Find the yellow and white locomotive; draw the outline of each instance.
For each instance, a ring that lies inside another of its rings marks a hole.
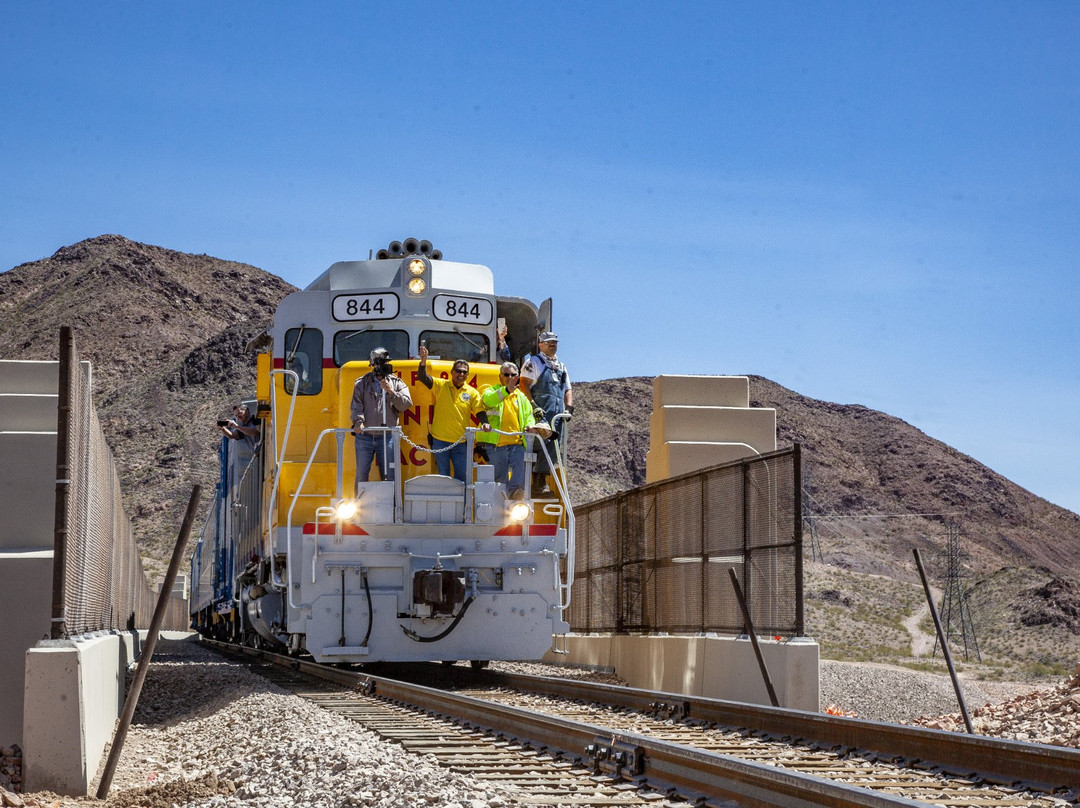
[[[283,299],[257,355],[256,411],[262,427],[262,444],[254,453],[241,441],[221,441],[221,477],[214,505],[192,558],[191,618],[195,629],[210,635],[306,653],[323,662],[537,659],[565,632],[573,565],[574,531],[562,457],[549,457],[548,495],[532,497],[532,463],[550,447],[526,433],[525,499],[511,499],[490,466],[473,459],[474,427],[465,431],[468,461],[464,482],[437,474],[427,435],[434,410],[431,391],[417,380],[419,346],[428,349],[427,373],[446,379],[455,359],[470,362],[470,384],[477,389],[499,382],[496,335],[504,323],[509,346],[518,359],[535,347],[537,332],[550,327],[550,300],[539,306],[520,298],[495,296],[492,271],[485,266],[447,261],[425,241],[393,242],[370,260],[337,262],[307,287]],[[396,425],[379,433],[398,465],[392,479],[381,480],[374,465],[369,479],[357,479],[349,410],[355,382],[370,370],[369,356],[376,347],[388,351],[394,372],[409,388],[413,402]]]

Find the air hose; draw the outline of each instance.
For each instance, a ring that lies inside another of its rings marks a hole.
[[[417,634],[406,626],[402,625],[403,632],[411,639],[418,642],[434,642],[442,639],[449,635],[458,625],[475,598],[470,597],[464,601],[460,611],[448,627],[443,631],[437,635],[429,637],[425,637]]]

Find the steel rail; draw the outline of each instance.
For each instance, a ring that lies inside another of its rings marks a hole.
[[[638,783],[662,793],[677,794],[692,800],[696,798],[735,800],[739,806],[761,806],[769,808],[811,808],[818,805],[836,808],[910,808],[929,804],[873,790],[637,734],[600,727],[368,673],[338,669],[254,649],[229,646],[230,650],[356,689],[368,694],[477,726],[551,753],[558,751],[591,763],[595,771]]]
[[[1020,783],[1050,792],[1062,790],[1080,791],[1080,750],[986,736],[973,735],[731,701],[545,677],[536,677],[485,670],[471,673],[472,681],[564,698],[603,702],[609,705],[752,730],[771,736],[842,747],[923,762],[962,776],[976,775],[987,780],[1008,785]]]

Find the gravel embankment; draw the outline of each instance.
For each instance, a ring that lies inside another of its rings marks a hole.
[[[512,786],[474,780],[439,767],[433,758],[411,755],[352,722],[293,696],[250,671],[225,663],[220,657],[193,640],[161,640],[106,801],[64,798],[49,794],[16,795],[0,791],[0,805],[23,804],[29,808],[170,808],[174,806],[364,806],[435,805],[447,808],[501,808],[511,802]],[[919,723],[944,729],[956,729],[958,707],[948,677],[873,664],[820,661],[821,705],[871,719],[910,723],[923,716]],[[1032,686],[968,681],[963,685],[970,712],[976,715],[978,732],[1076,746],[1078,741],[1076,713],[1080,713],[1080,676],[1054,689],[1031,696]],[[492,667],[617,683],[613,675],[577,669],[495,662]],[[1038,726],[1040,736],[1026,734]]]
[[[470,808],[501,808],[511,787],[483,782],[442,769],[433,758],[409,754],[350,721],[291,695],[249,671],[223,663],[222,658],[195,642],[162,640],[155,656],[106,801],[64,798],[49,794],[19,795],[29,808],[89,808],[169,808],[173,806],[316,806],[378,806],[425,805]],[[90,793],[97,790],[96,778]]]
[[[951,679],[946,675],[922,672],[873,663],[855,663],[821,660],[819,664],[819,685],[821,710],[834,706],[845,713],[853,713],[860,718],[897,723],[910,723],[922,716],[936,716],[958,711],[959,707]],[[1027,684],[973,681],[961,679],[961,688],[969,710],[1036,690],[1038,686]]]

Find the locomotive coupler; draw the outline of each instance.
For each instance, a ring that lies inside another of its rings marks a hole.
[[[427,570],[419,570],[414,573],[413,582],[413,605],[430,607],[431,615],[452,615],[458,606],[464,602],[466,588],[464,581],[464,572],[434,568]]]

